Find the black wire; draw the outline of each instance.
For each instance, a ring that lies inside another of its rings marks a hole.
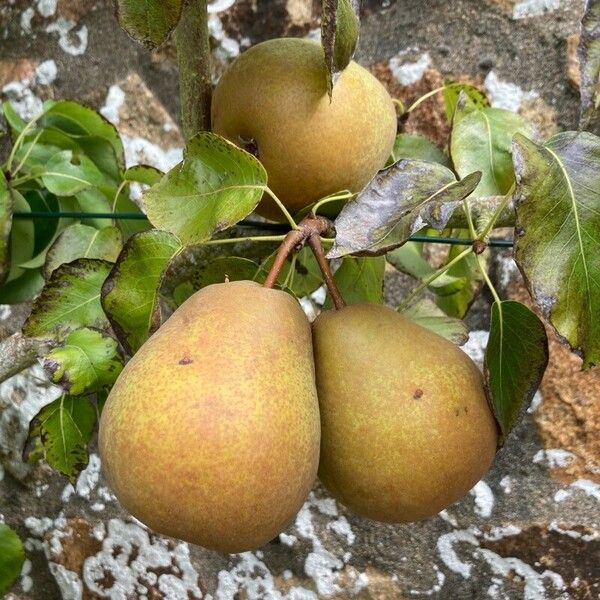
[[[54,219],[65,218],[88,219],[143,220],[147,220],[146,216],[140,213],[113,213],[71,212],[53,212],[43,211],[17,212],[13,213],[13,218],[18,219]],[[473,240],[465,238],[440,237],[434,236],[414,235],[410,239],[417,242],[433,243],[455,245],[463,245],[468,246],[473,244]],[[286,224],[268,223],[247,219],[239,222],[237,226],[247,227],[284,233],[290,229]],[[513,240],[503,239],[489,239],[487,245],[491,247],[511,247],[514,245]]]

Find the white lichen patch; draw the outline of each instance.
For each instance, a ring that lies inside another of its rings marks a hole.
[[[297,587],[292,588],[288,593],[284,594],[276,588],[274,579],[269,569],[257,555],[258,553],[246,552],[239,555],[239,559],[235,567],[230,570],[221,570],[218,575],[218,587],[215,594],[216,600],[237,600],[242,593],[250,600],[257,600],[261,598],[268,598],[274,600],[316,600],[317,596],[312,591]]]
[[[504,598],[503,590],[505,582],[512,581],[512,576],[516,575],[523,584],[523,600],[544,600],[549,597],[567,600],[568,596],[564,593],[565,583],[559,574],[551,570],[537,571],[530,565],[519,559],[511,557],[502,557],[489,549],[481,548],[479,541],[483,535],[477,528],[471,528],[463,530],[457,530],[440,536],[437,544],[438,554],[447,568],[468,580],[475,571],[479,576],[485,568],[491,568],[493,574],[487,594],[494,598]],[[501,528],[494,528],[483,537],[489,540],[496,540],[520,533],[519,527],[511,526]]]
[[[514,5],[513,9],[512,18],[516,20],[541,16],[548,13],[556,11],[560,8],[560,0],[520,0]]]
[[[56,13],[57,5],[57,0],[37,0],[37,10],[41,16],[47,18],[52,16]]]
[[[541,449],[534,455],[533,460],[534,463],[541,463],[552,469],[557,468],[563,468],[569,466],[575,458],[575,454],[563,449]]]
[[[482,330],[474,330],[469,333],[469,340],[460,348],[482,369],[486,349],[489,338],[489,332]]]
[[[368,584],[368,576],[349,564],[352,554],[346,549],[356,542],[356,537],[348,520],[339,514],[337,504],[332,498],[319,496],[313,491],[307,500],[297,515],[294,527],[294,534],[288,532],[280,534],[279,538],[282,544],[291,548],[295,554],[304,553],[303,560],[304,573],[312,580],[317,593],[310,589],[298,586],[282,591],[265,563],[261,551],[243,553],[237,556],[237,562],[232,569],[219,571],[216,600],[234,600],[242,595],[250,600],[265,598],[276,600],[311,600],[321,597],[340,595],[351,597],[360,593]],[[333,532],[334,536],[322,535],[328,530]],[[288,580],[293,575],[288,572]],[[305,542],[309,542],[308,548]]]
[[[511,557],[505,558],[487,549],[480,549],[479,553],[485,560],[492,569],[494,573],[506,578],[513,573],[521,578],[524,583],[523,600],[545,600],[549,597],[546,582],[555,591],[562,592],[565,588],[565,584],[562,578],[558,573],[548,570],[538,573],[533,567],[522,561],[516,558]],[[570,597],[566,594],[559,597],[566,600]],[[557,597],[554,594],[550,597]]]
[[[577,492],[582,492],[586,495],[600,502],[600,485],[590,480],[584,479],[580,479],[575,481],[567,488],[559,490],[555,493],[554,500],[557,502],[562,502]]]
[[[43,369],[37,364],[0,384],[0,459],[4,467],[14,476],[22,480],[31,470],[31,466],[24,462],[21,453],[23,447],[27,438],[30,421],[43,407],[50,403],[61,395],[61,389],[47,382]]]
[[[470,493],[475,499],[475,513],[484,518],[489,518],[492,513],[494,505],[494,495],[492,490],[486,482],[482,480],[477,483],[470,491]]]
[[[439,568],[436,564],[432,564],[434,569],[436,577],[436,581],[431,588],[424,590],[411,589],[409,593],[413,596],[436,596],[440,592],[444,585],[446,580],[446,576]]]
[[[21,13],[20,20],[21,33],[28,36],[32,34],[32,20],[35,15],[35,11],[31,6]]]
[[[48,33],[57,33],[59,37],[58,40],[59,46],[64,52],[73,56],[78,56],[86,53],[88,42],[88,31],[87,26],[83,25],[79,29],[75,30],[77,23],[69,19],[60,16],[56,21],[48,25],[44,30]]]
[[[424,53],[415,61],[410,61],[406,59],[406,50],[391,58],[389,62],[389,68],[396,80],[403,85],[411,85],[421,80],[427,70],[431,65],[431,58],[429,53]]]
[[[505,494],[509,494],[512,492],[512,488],[513,484],[512,479],[510,476],[506,475],[500,480],[499,484]]]
[[[538,96],[535,92],[525,91],[519,86],[514,83],[508,82],[500,79],[494,71],[490,71],[486,78],[484,83],[487,94],[493,107],[501,108],[515,112],[518,112],[524,102],[530,100],[534,99]]]
[[[484,537],[486,540],[495,541],[520,534],[522,530],[521,528],[513,525],[509,525],[505,527],[501,527],[497,526],[492,528],[489,532],[484,534]]]

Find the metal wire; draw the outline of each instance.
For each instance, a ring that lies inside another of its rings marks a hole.
[[[20,212],[18,211],[12,214],[14,219],[58,219],[62,218],[89,219],[130,220],[147,220],[146,216],[140,213],[61,212],[42,211]],[[417,242],[433,243],[455,245],[462,245],[467,246],[472,245],[474,240],[465,238],[442,237],[419,235],[414,235],[410,239]],[[247,219],[241,221],[236,225],[240,226],[279,232],[283,233],[289,230],[288,225],[273,223],[268,223]],[[492,238],[487,243],[488,246],[505,248],[514,246],[513,240]]]

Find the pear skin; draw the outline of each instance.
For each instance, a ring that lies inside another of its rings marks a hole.
[[[214,132],[255,153],[268,172],[268,184],[292,214],[325,196],[346,189],[358,193],[385,164],[392,150],[397,130],[396,111],[391,98],[384,86],[367,70],[352,61],[341,74],[334,86],[331,102],[328,94],[323,50],[319,43],[303,39],[281,38],[260,43],[247,50],[230,65],[220,80],[213,94],[211,116]],[[271,219],[282,220],[281,212],[269,197],[265,196],[258,209],[259,213]]]
[[[333,495],[356,513],[375,520],[391,522],[413,522],[433,516],[463,496],[484,476],[493,461],[497,445],[497,427],[487,401],[480,372],[470,358],[452,343],[384,306],[369,304],[359,304],[322,313],[313,324],[313,340],[322,432],[319,477]]]
[[[315,479],[318,463],[320,430],[318,404],[315,387],[310,326],[297,301],[282,291],[264,288],[254,282],[240,281],[207,286],[188,299],[130,360],[111,391],[100,419],[99,444],[105,475],[117,498],[128,511],[155,531],[221,552],[239,552],[254,549],[276,537],[292,520],[306,498]]]

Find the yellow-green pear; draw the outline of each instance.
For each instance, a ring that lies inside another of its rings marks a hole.
[[[369,304],[359,304],[320,314],[313,325],[313,340],[322,432],[319,477],[332,494],[356,513],[377,520],[391,522],[411,522],[433,516],[468,492],[486,473],[495,455],[497,440],[497,428],[485,395],[481,374],[470,358],[452,343],[386,307]]]
[[[282,291],[264,288],[254,282],[242,281],[210,285],[191,296],[143,346],[128,363],[110,393],[101,416],[99,442],[105,476],[123,507],[155,531],[212,549],[227,552],[239,552],[257,548],[278,535],[293,518],[307,496],[314,481],[318,464],[320,429],[314,374],[310,326],[297,301]]]
[[[324,54],[320,43],[303,39],[281,38],[261,43],[247,50],[230,65],[216,86],[212,102],[212,128],[214,132],[255,153],[266,168],[269,186],[292,214],[325,196],[343,190],[360,191],[385,164],[393,148],[397,127],[396,111],[390,96],[382,84],[367,70],[352,61],[341,74],[334,87],[331,102],[328,95]],[[283,214],[266,194],[257,212],[271,219],[283,220]]]

